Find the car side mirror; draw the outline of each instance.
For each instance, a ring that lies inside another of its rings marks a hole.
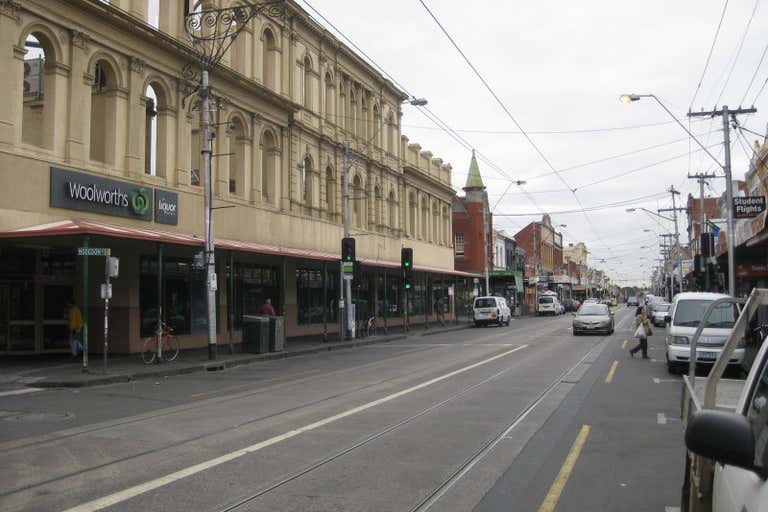
[[[739,414],[710,410],[706,410],[695,414],[686,428],[685,437],[686,447],[694,453],[721,463],[761,473],[754,465],[754,442],[752,430],[747,418]]]

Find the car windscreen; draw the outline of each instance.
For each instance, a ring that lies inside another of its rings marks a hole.
[[[539,303],[542,304],[550,304],[554,302],[554,301],[553,297],[540,297],[539,299]]]
[[[657,304],[652,308],[657,312],[668,312],[671,306],[670,304]]]
[[[476,299],[474,307],[479,308],[484,308],[497,307],[496,300],[497,299],[489,298],[478,298],[480,299]]]
[[[609,311],[607,306],[600,304],[591,304],[584,304],[578,311],[578,315],[591,316],[609,316]]]
[[[712,302],[707,300],[682,300],[677,303],[673,324],[677,326],[693,327],[697,327],[702,319],[707,308]],[[732,304],[720,304],[711,314],[708,322],[705,327],[712,328],[732,328],[738,315],[736,311],[736,306]]]

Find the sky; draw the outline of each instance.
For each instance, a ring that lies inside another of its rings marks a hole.
[[[699,197],[699,183],[687,178],[688,172],[724,172],[651,97],[626,105],[617,101],[622,93],[655,94],[716,157],[723,163],[722,118],[688,120],[686,112],[725,106],[756,106],[758,114],[740,116],[743,127],[765,134],[768,108],[768,82],[768,54],[758,67],[768,45],[768,0],[647,0],[641,3],[597,1],[504,2],[480,0],[467,4],[444,0],[423,0],[503,104],[503,108],[454,47],[419,0],[373,1],[297,0],[320,23],[341,37],[317,12],[353,42],[408,93],[429,100],[426,109],[403,105],[402,133],[453,166],[453,186],[461,193],[474,147],[494,214],[494,227],[512,235],[547,211],[567,243],[585,242],[590,252],[589,266],[605,270],[615,283],[624,286],[647,283],[659,256],[659,233],[674,232],[673,223],[642,212],[627,213],[626,208],[671,208],[670,185],[681,192],[678,201],[684,203],[689,192]],[[741,180],[748,169],[748,152],[759,136],[731,131],[733,178]],[[718,196],[726,189],[723,177],[712,179],[704,194]],[[682,242],[688,243],[684,212],[678,222]],[[453,137],[428,118],[436,116],[455,133]],[[531,140],[520,133],[516,120]],[[524,186],[510,182],[524,179]]]

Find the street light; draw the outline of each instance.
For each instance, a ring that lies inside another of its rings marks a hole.
[[[726,137],[725,144],[725,164],[721,163],[677,118],[654,94],[624,94],[620,96],[619,101],[624,104],[628,104],[637,101],[642,98],[647,97],[653,98],[718,166],[724,171],[726,183],[727,218],[728,256],[728,281],[729,295],[735,296],[735,239],[733,213],[733,197],[731,173],[730,158],[730,141],[728,133],[729,128],[727,114],[727,107],[724,107],[724,117],[723,119]]]
[[[420,98],[412,97],[410,98],[405,100],[404,99],[402,103],[408,103],[413,106],[420,107],[426,106],[428,103],[427,99],[423,98]]]
[[[657,213],[642,207],[637,207],[639,208],[630,208],[626,209],[627,214],[628,213],[632,213],[638,210],[641,210],[658,217],[671,222],[674,222],[674,219],[672,218],[665,217]],[[646,231],[651,231],[649,230],[643,230]]]

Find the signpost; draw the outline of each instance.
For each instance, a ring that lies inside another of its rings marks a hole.
[[[111,257],[111,252],[110,248],[79,247],[77,251],[78,256],[89,257],[105,257],[105,282],[100,285],[100,293],[101,297],[104,301],[104,338],[103,361],[103,372],[107,373],[108,349],[108,339],[109,327],[108,322],[109,302],[112,297],[112,287],[110,279],[119,275],[119,259],[115,257]],[[87,353],[88,349],[87,343],[83,345],[84,359],[84,369],[87,369]],[[89,286],[86,281],[83,286]],[[87,308],[86,303],[82,307]]]
[[[747,219],[755,217],[766,210],[766,198],[763,196],[747,196],[743,197],[733,197],[733,204],[734,218],[739,219]]]

